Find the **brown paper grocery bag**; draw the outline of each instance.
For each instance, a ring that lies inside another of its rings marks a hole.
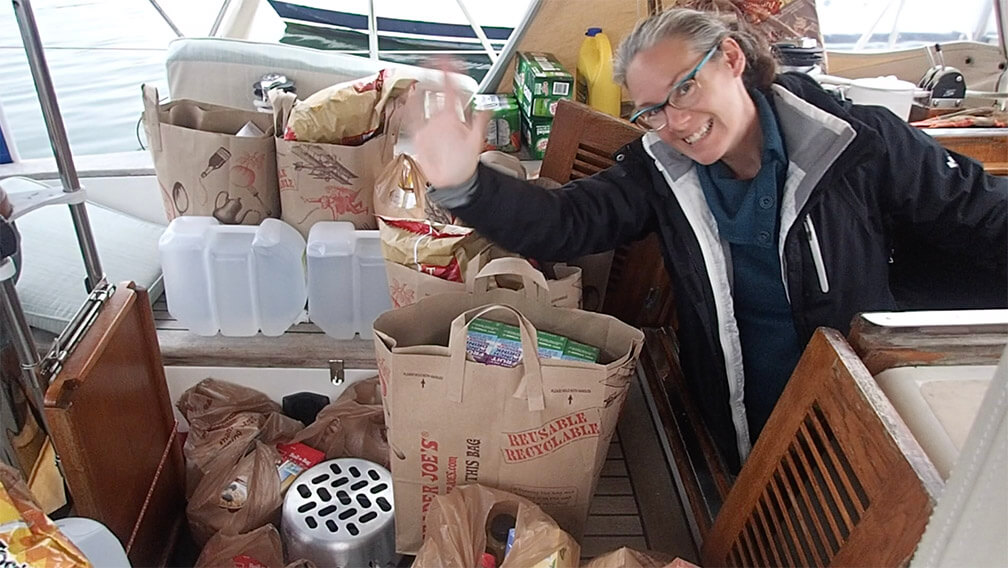
[[[223,224],[258,224],[267,217],[280,217],[280,199],[278,188],[272,118],[267,114],[187,100],[159,104],[157,91],[153,86],[143,85],[144,114],[143,120],[167,217],[171,220],[182,215],[214,216]],[[242,136],[236,135],[250,122],[261,131],[262,135]]]
[[[425,297],[447,293],[473,292],[477,280],[486,278],[488,283],[478,284],[484,292],[488,286],[497,286],[497,280],[490,277],[497,277],[508,287],[513,287],[508,282],[518,279],[528,282],[543,281],[548,291],[549,303],[556,307],[579,308],[581,302],[582,272],[579,267],[560,264],[554,265],[556,279],[548,280],[526,260],[516,257],[501,257],[485,261],[494,254],[488,251],[469,263],[469,273],[464,278],[466,282],[454,282],[445,280],[390,261],[386,261],[386,272],[390,295],[394,307],[401,307],[413,304]],[[473,271],[481,266],[479,272]]]
[[[582,534],[589,506],[643,341],[642,332],[608,315],[549,306],[522,290],[495,289],[476,294],[446,294],[428,297],[415,304],[384,313],[374,323],[377,367],[383,390],[394,487],[398,552],[416,553],[426,530],[426,514],[435,495],[448,493],[455,485],[479,483],[517,494],[537,503],[576,539]],[[524,357],[521,364],[512,368],[485,365],[466,360],[466,331],[468,323],[477,316],[520,325]],[[539,328],[601,349],[601,363],[591,363],[539,358],[533,340]]]
[[[273,95],[276,130],[276,165],[278,174],[282,214],[281,219],[298,229],[306,239],[312,224],[321,221],[351,221],[357,229],[374,229],[378,226],[374,216],[374,188],[376,179],[392,159],[400,128],[403,102],[396,98],[388,103],[383,131],[361,145],[355,146],[283,140],[282,135],[285,121],[293,102],[293,94]]]

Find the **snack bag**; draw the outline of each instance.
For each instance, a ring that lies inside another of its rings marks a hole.
[[[379,217],[379,225],[383,255],[387,261],[406,266],[418,271],[452,282],[463,282],[469,263],[475,259],[489,246],[489,242],[469,228],[415,219],[396,219]]]
[[[57,568],[90,567],[90,563],[77,546],[72,543],[44,513],[34,499],[17,471],[4,464],[0,464],[0,566],[29,566],[43,568]]]
[[[315,142],[355,146],[363,144],[376,134],[383,122],[386,105],[390,99],[408,91],[416,81],[406,77],[395,77],[391,70],[385,69],[373,77],[337,84],[317,92],[302,101],[295,103],[289,115],[283,137],[287,141]]]

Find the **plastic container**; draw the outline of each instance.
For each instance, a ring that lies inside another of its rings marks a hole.
[[[159,250],[167,307],[172,316],[194,333],[204,336],[216,335],[219,328],[211,307],[209,278],[205,268],[205,236],[208,228],[220,224],[214,217],[182,216],[172,221],[159,240]]]
[[[392,307],[389,295],[384,259],[381,250],[379,230],[355,230],[350,222],[320,222],[313,225],[309,233],[307,250],[308,292],[308,317],[327,334],[338,339],[352,339],[358,332],[363,339],[373,337],[372,325],[375,318]]]
[[[309,318],[327,334],[338,339],[352,339],[355,333],[354,308],[354,255],[356,240],[353,224],[349,222],[318,222],[310,228],[307,245],[308,309]]]
[[[211,303],[221,334],[227,336],[252,336],[258,332],[257,317],[258,308],[253,289],[253,277],[251,246],[257,226],[221,225],[208,230],[206,259],[210,285]]]
[[[852,80],[845,93],[846,97],[856,104],[884,106],[903,120],[908,120],[910,111],[916,91],[916,85],[907,81],[900,80],[893,76],[863,78]]]
[[[159,240],[159,244],[168,310],[179,322],[198,335],[253,336],[261,330],[265,335],[280,335],[301,316],[307,295],[304,264],[304,240],[294,228],[277,219],[267,219],[257,226],[222,225],[213,217],[183,216],[172,221]]]
[[[587,31],[580,47],[575,76],[576,92],[576,100],[585,103],[594,108],[609,115],[619,117],[621,104],[621,87],[613,81],[613,61],[612,48],[608,38],[599,27],[590,27]]]
[[[358,292],[355,296],[360,310],[355,313],[355,325],[362,338],[373,338],[373,322],[380,314],[393,308],[389,293],[386,269],[378,230],[357,231],[357,238],[355,250],[355,276]]]
[[[284,333],[289,326],[298,319],[304,309],[307,296],[304,262],[305,240],[295,228],[277,219],[266,219],[261,223],[252,243],[253,268],[255,275],[256,291],[259,320],[258,324],[263,335],[278,336]]]

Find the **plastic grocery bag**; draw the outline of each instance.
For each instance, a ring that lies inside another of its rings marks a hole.
[[[251,567],[280,568],[284,566],[282,543],[277,529],[271,525],[265,525],[249,532],[233,535],[218,533],[208,540],[195,564],[195,568],[246,568]]]
[[[279,476],[276,468],[280,457],[275,447],[256,442],[254,450],[236,463],[224,456],[210,463],[210,469],[200,482],[189,501],[186,511],[194,538],[200,544],[206,543],[216,532],[234,535],[251,530],[271,522],[277,522],[282,501]]]
[[[509,512],[515,519],[513,544],[499,568],[566,568],[579,566],[580,547],[570,535],[559,528],[555,521],[530,501],[507,492],[479,485],[468,485],[455,488],[451,493],[435,497],[428,513],[427,532],[413,564],[413,568],[469,568],[480,565],[479,561],[487,546],[486,525],[491,515],[499,511]]]
[[[581,568],[698,568],[691,563],[680,558],[675,558],[661,553],[649,551],[644,553],[627,547],[623,547],[595,558]]]
[[[183,393],[178,401],[177,406],[189,424],[190,429],[183,448],[187,472],[187,495],[191,496],[196,487],[207,472],[211,462],[226,455],[225,461],[236,462],[247,453],[252,442],[257,439],[269,444],[287,441],[304,426],[299,422],[283,416],[279,405],[257,390],[225,381],[207,378]]]
[[[321,410],[314,422],[295,436],[290,443],[300,442],[325,453],[327,459],[346,457],[362,458],[389,467],[389,448],[385,431],[385,424],[378,378],[374,377],[353,384],[346,388],[335,401]]]

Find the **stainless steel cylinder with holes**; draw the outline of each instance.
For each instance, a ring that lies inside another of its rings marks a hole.
[[[398,559],[395,553],[394,517],[391,475],[387,469],[370,461],[356,458],[340,458],[322,462],[302,473],[288,490],[282,508],[281,533],[289,560],[307,559],[319,566],[344,568],[394,566]]]

